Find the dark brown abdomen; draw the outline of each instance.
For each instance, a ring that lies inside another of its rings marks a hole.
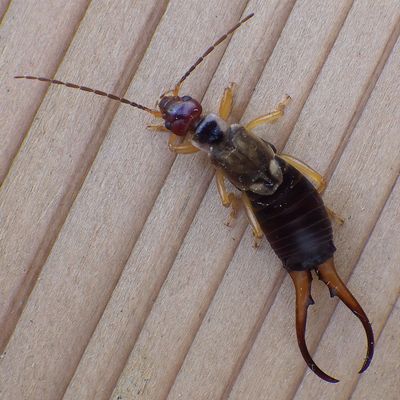
[[[263,196],[250,192],[246,192],[250,200],[256,216],[265,234],[267,239],[287,270],[308,270],[316,267],[331,257],[336,249],[333,243],[331,224],[322,200],[312,184],[298,171],[283,160],[278,159],[284,171],[284,177],[282,183],[274,194],[269,196]]]

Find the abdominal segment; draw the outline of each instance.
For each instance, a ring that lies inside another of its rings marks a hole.
[[[282,261],[285,268],[290,271],[299,271],[312,269],[331,258],[336,249],[333,243],[332,230],[330,221],[322,200],[320,196],[311,183],[298,171],[279,158],[284,174],[283,181],[275,193],[269,196],[262,196],[249,191],[245,193],[249,198],[258,221],[267,239],[275,252]]]

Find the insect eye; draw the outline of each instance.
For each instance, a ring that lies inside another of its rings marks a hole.
[[[165,125],[164,123],[165,128],[168,128],[166,129],[171,130],[172,126],[172,123],[169,121],[165,121]]]
[[[192,97],[188,96],[183,96],[182,99],[184,102],[192,100]]]

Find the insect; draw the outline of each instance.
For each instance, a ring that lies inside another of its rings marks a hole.
[[[163,124],[148,126],[152,130],[170,132],[168,144],[170,150],[179,154],[190,154],[200,151],[206,152],[216,169],[216,184],[223,206],[232,208],[231,219],[235,216],[240,204],[244,207],[257,244],[264,234],[293,280],[296,293],[296,331],[299,347],[305,361],[312,371],[324,380],[333,383],[339,382],[321,370],[314,362],[306,346],[305,335],[308,306],[314,303],[311,296],[312,269],[327,286],[332,296],[337,296],[361,321],[367,335],[367,353],[360,372],[364,372],[370,364],[374,350],[374,338],[371,325],[364,311],[339,277],[334,266],[333,255],[336,249],[333,243],[331,220],[336,215],[324,206],[321,195],[325,188],[324,178],[306,165],[292,156],[278,153],[272,144],[254,135],[252,129],[263,124],[275,122],[283,116],[290,97],[286,96],[272,112],[257,118],[244,125],[226,123],[232,109],[234,88],[233,83],[225,89],[220,105],[218,115],[203,113],[201,103],[189,96],[180,96],[181,85],[198,65],[221,43],[254,14],[249,14],[205,51],[181,78],[172,90],[161,95],[157,109],[152,109],[124,98],[98,90],[75,84],[47,78],[32,76],[16,76],[16,78],[32,79],[66,86],[103,96],[137,108],[163,120]],[[225,185],[226,178],[238,189],[241,195],[228,192]]]

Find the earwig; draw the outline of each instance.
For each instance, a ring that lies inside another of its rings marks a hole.
[[[270,113],[253,120],[244,126],[237,124],[228,125],[227,120],[231,112],[233,99],[233,85],[226,88],[220,104],[219,114],[203,114],[201,103],[189,96],[180,96],[179,92],[184,81],[207,56],[232,33],[254,15],[250,14],[240,21],[203,53],[182,77],[171,91],[162,94],[156,110],[118,96],[103,91],[53,79],[33,76],[15,76],[19,78],[43,81],[89,92],[135,107],[163,120],[163,125],[150,125],[151,129],[170,133],[169,149],[180,154],[191,154],[200,150],[207,153],[211,162],[216,168],[216,182],[223,206],[232,208],[231,217],[235,215],[240,202],[244,206],[257,243],[264,234],[293,280],[296,294],[296,333],[301,353],[306,363],[314,373],[327,382],[335,383],[339,381],[326,374],[314,362],[306,346],[305,335],[308,306],[315,304],[311,296],[312,269],[328,287],[331,297],[336,296],[359,318],[365,330],[367,338],[367,354],[359,373],[364,372],[370,364],[374,350],[374,338],[371,325],[363,309],[338,276],[334,266],[333,255],[336,249],[333,243],[330,217],[335,214],[324,206],[321,195],[325,188],[325,182],[322,176],[300,161],[291,156],[277,153],[274,146],[251,133],[252,129],[262,124],[274,122],[282,117],[290,97],[288,96]],[[225,187],[226,178],[241,192],[241,197],[227,191]],[[177,144],[179,137],[183,137],[183,142]]]

